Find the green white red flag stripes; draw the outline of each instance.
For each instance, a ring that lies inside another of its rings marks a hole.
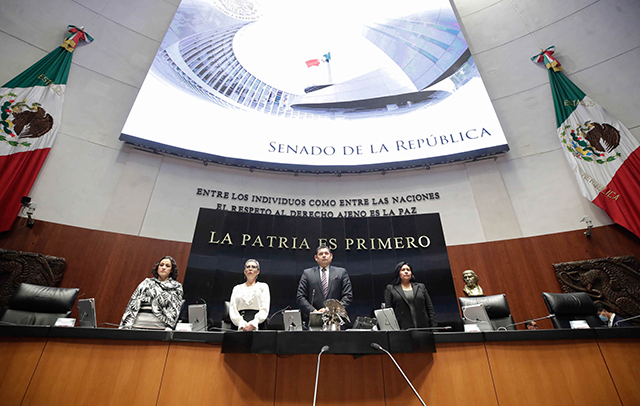
[[[531,58],[535,62],[544,63],[548,69],[556,117],[557,131],[566,157],[576,177],[582,195],[604,210],[612,220],[621,225],[640,237],[640,144],[624,125],[584,93],[561,72],[562,67],[552,55],[556,48],[551,47]]]
[[[68,33],[62,45],[0,88],[0,232],[10,229],[21,207],[20,198],[28,194],[55,140],[59,127],[66,85],[74,49],[81,40],[91,42],[93,39],[79,27],[68,26]]]

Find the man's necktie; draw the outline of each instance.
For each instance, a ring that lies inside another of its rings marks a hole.
[[[328,290],[328,272],[326,268],[323,268],[322,271],[321,281],[322,283],[322,289],[325,300],[327,298]]]

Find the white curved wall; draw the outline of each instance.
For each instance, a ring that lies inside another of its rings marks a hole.
[[[558,57],[572,81],[626,125],[640,140],[640,3],[636,0],[500,0],[453,0],[453,4],[512,150],[499,159],[452,165],[424,170],[377,174],[327,176],[268,173],[216,166],[141,152],[125,146],[117,139],[130,109],[180,0],[0,0],[0,82],[5,83],[63,42],[66,24],[82,25],[97,40],[76,50],[68,84],[63,121],[57,140],[30,195],[37,204],[36,219],[101,230],[179,241],[191,241],[198,208],[234,203],[227,199],[196,196],[197,187],[248,194],[316,199],[398,196],[439,191],[441,198],[413,204],[384,206],[390,208],[416,206],[419,213],[440,212],[446,237],[450,245],[532,236],[583,228],[580,218],[589,213],[596,226],[612,223],[607,215],[580,195],[575,180],[559,147],[547,71],[529,60],[541,48],[556,44]],[[179,126],[180,110],[172,112],[158,112],[157,118]],[[293,207],[272,204],[258,206],[289,210]],[[232,128],[223,135],[233,136]]]

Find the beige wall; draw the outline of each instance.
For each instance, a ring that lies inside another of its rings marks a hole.
[[[34,218],[68,225],[177,241],[191,241],[198,208],[234,203],[195,195],[198,187],[239,193],[319,199],[397,196],[438,191],[442,198],[413,204],[419,213],[440,212],[448,245],[455,245],[547,234],[583,228],[580,219],[588,213],[596,226],[612,223],[606,214],[582,197],[562,153],[555,132],[555,120],[546,70],[529,61],[541,48],[556,44],[558,56],[570,79],[640,137],[640,94],[635,90],[640,82],[640,24],[640,3],[636,0],[575,0],[555,1],[505,0],[499,1],[453,0],[471,50],[508,139],[512,151],[495,160],[444,166],[426,170],[342,176],[278,174],[216,166],[141,152],[123,145],[117,137],[180,0],[32,0],[0,0],[0,82],[5,83],[60,44],[67,24],[82,25],[97,40],[77,50],[70,73],[60,134],[30,195],[38,205]],[[221,137],[233,137],[231,129],[222,129]],[[260,205],[269,208],[291,210],[290,206]],[[169,118],[179,120],[179,111]],[[157,117],[167,120],[167,112]],[[406,207],[392,204],[386,208]]]

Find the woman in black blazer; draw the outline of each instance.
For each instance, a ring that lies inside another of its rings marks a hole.
[[[398,322],[401,329],[432,327],[436,327],[435,312],[430,298],[424,283],[416,283],[411,267],[408,263],[403,261],[398,264],[395,269],[393,282],[386,287],[385,294],[385,308],[393,308]]]

